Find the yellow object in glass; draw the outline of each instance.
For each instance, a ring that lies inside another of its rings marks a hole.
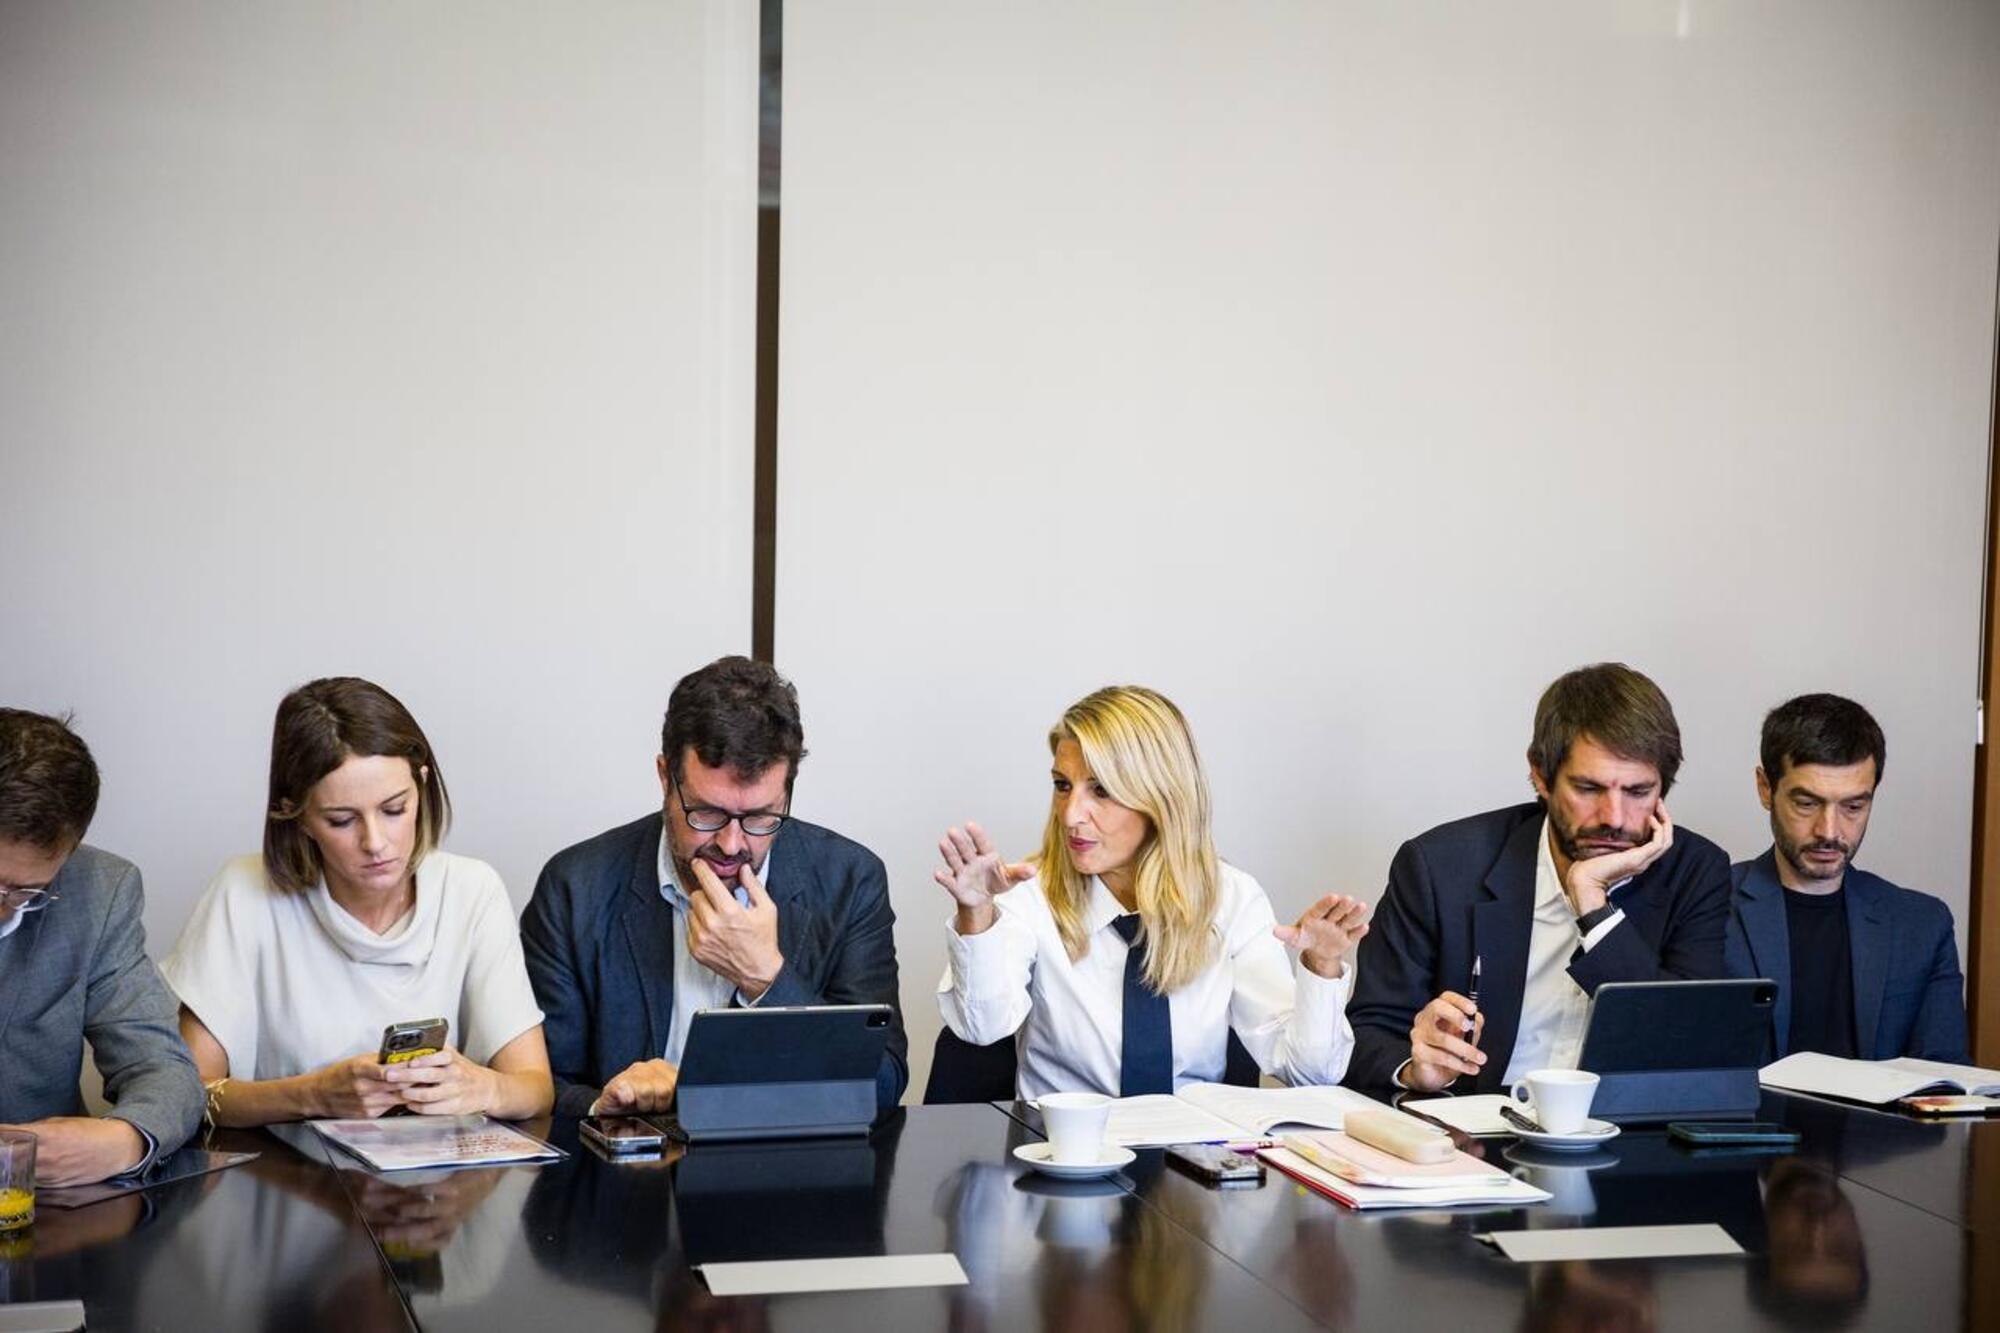
[[[34,1219],[35,1194],[31,1189],[9,1187],[0,1189],[0,1234],[32,1226]]]

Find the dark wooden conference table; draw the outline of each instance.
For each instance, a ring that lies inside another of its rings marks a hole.
[[[1483,1152],[1555,1193],[1540,1208],[1359,1214],[1272,1175],[1262,1188],[1212,1191],[1168,1168],[1155,1150],[1109,1182],[1057,1183],[1027,1172],[1010,1150],[1036,1138],[1033,1111],[1017,1105],[905,1107],[863,1142],[700,1148],[651,1160],[610,1162],[580,1144],[573,1119],[529,1125],[570,1154],[551,1165],[383,1177],[323,1150],[307,1131],[223,1132],[212,1146],[260,1152],[243,1166],[74,1210],[44,1209],[32,1233],[0,1244],[0,1302],[82,1298],[91,1329],[596,1329],[889,1330],[918,1329],[1307,1329],[2000,1328],[2000,1122],[1937,1123],[1772,1093],[1763,1114],[1802,1130],[1802,1149],[1789,1155],[1690,1154],[1657,1130],[1631,1129],[1588,1159],[1534,1152],[1509,1140],[1481,1140]],[[955,1252],[971,1281],[956,1287],[717,1299],[692,1268],[713,1261],[924,1253]],[[1472,1237],[1488,1229],[1719,1222],[1748,1252],[1731,1258],[1515,1265]]]

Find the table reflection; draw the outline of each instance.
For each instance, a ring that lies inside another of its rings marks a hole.
[[[254,1313],[255,1323],[290,1329],[407,1329],[407,1316],[365,1230],[352,1215],[338,1180],[326,1166],[260,1134],[237,1133],[216,1147],[261,1154],[255,1161],[71,1209],[43,1209],[23,1248],[0,1257],[0,1302],[82,1298],[92,1328],[160,1323],[162,1311],[210,1312],[228,1308]],[[215,1319],[190,1315],[189,1323],[215,1323]]]
[[[1589,1330],[1595,1333],[1649,1333],[1658,1327],[1659,1304],[1651,1265],[1642,1261],[1604,1262],[1568,1261],[1533,1265],[1521,1327],[1534,1333],[1568,1333]]]
[[[1754,1303],[1782,1321],[1800,1327],[1836,1327],[1864,1308],[1868,1291],[1868,1265],[1860,1222],[1839,1178],[1822,1163],[1797,1156],[1773,1162],[1765,1179],[1763,1196],[1768,1244],[1762,1262],[1750,1266],[1750,1293]]]
[[[953,1292],[951,1328],[973,1333],[993,1328],[1014,1287],[1026,1285],[1043,1329],[1149,1328],[1173,1331],[1195,1327],[1207,1306],[1210,1250],[1190,1244],[1185,1230],[1114,1180],[1064,1181],[1039,1176],[1012,1162],[1011,1149],[1038,1137],[1016,1122],[1009,1127],[1004,1160],[967,1162],[946,1178],[937,1191],[936,1208],[946,1225],[947,1243],[966,1270],[972,1284]],[[1140,1189],[1164,1169],[1162,1151],[1142,1151],[1122,1175]]]

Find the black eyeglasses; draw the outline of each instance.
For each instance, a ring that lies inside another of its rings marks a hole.
[[[42,909],[59,898],[45,886],[0,886],[0,906],[16,912],[26,913]]]
[[[707,833],[717,832],[736,821],[746,836],[763,837],[776,834],[790,817],[788,813],[753,812],[737,814],[714,807],[689,808],[678,786],[677,778],[669,771],[668,778],[677,802],[682,805],[685,822],[694,830]]]

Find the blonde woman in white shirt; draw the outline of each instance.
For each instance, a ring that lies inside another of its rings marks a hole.
[[[527,977],[513,909],[497,872],[484,863],[437,849],[451,818],[448,795],[432,748],[408,710],[388,692],[365,680],[348,677],[317,680],[287,694],[276,713],[263,853],[228,862],[206,892],[161,970],[181,1000],[180,1027],[207,1089],[210,1120],[222,1125],[254,1125],[311,1118],[373,1117],[394,1110],[444,1115],[482,1113],[514,1120],[544,1113],[553,1103],[553,1083],[538,1008]],[[385,1026],[436,1017],[451,1023],[447,1049],[395,1065],[378,1061]]]
[[[1217,858],[1212,842],[1209,793],[1191,733],[1181,713],[1165,696],[1141,687],[1116,685],[1072,705],[1050,732],[1053,792],[1040,854],[1032,864],[1007,864],[977,823],[949,830],[938,846],[945,863],[934,876],[957,906],[947,931],[949,967],[939,995],[943,1019],[958,1037],[977,1045],[1018,1038],[1018,1095],[1028,1099],[1063,1090],[1119,1095],[1168,1092],[1190,1082],[1220,1081],[1232,1028],[1262,1070],[1292,1084],[1336,1084],[1345,1072],[1354,1039],[1343,1010],[1353,980],[1349,953],[1367,929],[1365,905],[1341,894],[1325,894],[1290,925],[1279,925],[1257,880]]]

